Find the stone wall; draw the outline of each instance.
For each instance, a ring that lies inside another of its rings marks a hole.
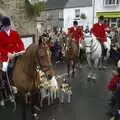
[[[37,37],[37,33],[36,26],[37,22],[36,22],[35,18],[32,18],[27,15],[25,8],[25,0],[0,0],[0,14],[10,16],[10,17],[12,21],[13,25],[18,32],[22,35],[23,35],[35,34]]]

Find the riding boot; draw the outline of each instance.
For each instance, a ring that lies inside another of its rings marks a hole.
[[[101,44],[102,48],[102,68],[105,69],[106,69],[106,65],[105,67],[106,63],[107,50],[104,46],[105,45]]]

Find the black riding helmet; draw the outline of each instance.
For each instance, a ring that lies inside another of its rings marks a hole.
[[[101,16],[97,19],[99,19],[99,21],[104,21],[104,16]]]
[[[75,21],[74,20],[73,25],[78,25],[78,23],[79,22]]]
[[[1,22],[3,26],[7,27],[11,25],[10,18],[5,16],[5,17],[2,18]]]

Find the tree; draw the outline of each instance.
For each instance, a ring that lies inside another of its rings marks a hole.
[[[28,14],[28,15],[33,17],[34,16],[39,16],[41,12],[45,9],[46,1],[41,1],[37,0],[39,1],[37,2],[32,3],[31,0],[25,0],[25,7]]]

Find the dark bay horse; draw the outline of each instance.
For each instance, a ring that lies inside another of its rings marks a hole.
[[[71,40],[73,39],[68,38],[65,46],[65,56],[67,64],[68,77],[70,77],[70,68],[72,63],[72,77],[74,77],[75,71],[75,67],[77,62],[79,51],[79,49],[76,43]]]
[[[32,97],[32,114],[35,113],[33,107],[35,104],[36,100],[35,93],[37,89],[38,91],[38,87],[37,87],[41,82],[38,76],[37,68],[39,67],[40,69],[41,70],[47,74],[45,75],[50,75],[54,76],[55,74],[55,73],[51,66],[51,54],[49,49],[45,41],[40,40],[39,43],[40,44],[35,44],[35,43],[29,46],[24,54],[21,58],[17,60],[15,67],[13,71],[12,79],[14,86],[16,86],[18,88],[19,94],[20,92],[23,97],[25,101],[26,99],[26,97],[25,97],[28,92],[30,92]],[[26,104],[24,101],[23,108],[23,120],[26,120]]]

